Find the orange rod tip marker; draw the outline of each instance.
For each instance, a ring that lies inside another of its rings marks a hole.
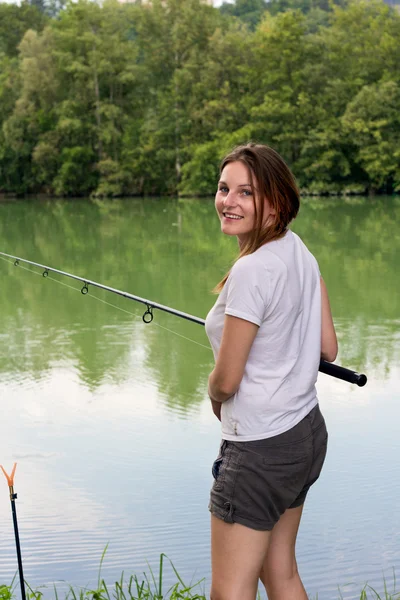
[[[7,480],[8,486],[11,487],[9,488],[14,487],[14,477],[16,469],[17,463],[14,463],[14,465],[11,473],[9,476],[1,464],[0,467],[4,474]]]
[[[17,463],[14,463],[12,471],[9,476],[1,464],[0,467],[6,477],[10,492],[10,499],[11,503],[13,520],[15,539],[17,555],[19,576],[20,580],[21,592],[21,599],[26,600],[26,594],[24,581],[22,560],[17,518],[16,505],[15,501],[17,498],[17,494],[14,493],[14,477],[16,469]]]

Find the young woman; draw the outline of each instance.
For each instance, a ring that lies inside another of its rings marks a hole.
[[[306,600],[307,596],[297,570],[295,554],[295,543],[305,498],[310,487],[318,478],[324,461],[327,445],[327,433],[323,417],[319,409],[315,386],[320,359],[336,360],[337,342],[327,292],[316,261],[299,237],[287,228],[299,210],[299,193],[294,177],[281,157],[268,146],[248,144],[237,148],[223,160],[215,203],[223,234],[238,236],[240,254],[233,267],[216,288],[221,293],[206,319],[206,330],[217,362],[209,378],[209,394],[214,412],[222,424],[222,441],[219,455],[213,465],[214,484],[211,491],[212,579],[211,600],[255,600],[259,578],[265,586],[269,600]]]

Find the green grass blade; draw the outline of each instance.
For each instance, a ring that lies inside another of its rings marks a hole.
[[[100,561],[98,576],[98,586],[99,590],[101,586],[101,573],[102,567],[105,557],[108,547],[109,543],[107,543],[103,551]]]
[[[162,553],[160,556],[159,576],[159,588],[158,592],[161,600],[162,597],[162,593],[163,575],[163,561],[165,556],[166,555]]]

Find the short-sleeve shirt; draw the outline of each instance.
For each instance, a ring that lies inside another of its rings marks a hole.
[[[259,327],[246,363],[242,380],[236,393],[221,406],[222,439],[237,441],[251,441],[275,436],[290,429],[303,419],[318,402],[315,386],[321,355],[321,302],[320,273],[316,259],[297,235],[288,230],[284,237],[266,244],[253,253],[240,258],[234,265],[221,293],[206,319],[206,329],[216,360],[221,342],[225,315],[229,315],[252,322]]]

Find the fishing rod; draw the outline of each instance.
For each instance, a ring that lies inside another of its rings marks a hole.
[[[1,464],[0,467],[6,477],[9,488],[13,520],[15,540],[16,544],[17,557],[22,600],[26,600],[26,594],[25,590],[21,551],[19,533],[18,527],[16,507],[15,500],[17,499],[17,495],[14,491],[14,477],[16,469],[17,463],[14,464],[12,471],[9,476]]]
[[[0,255],[13,260],[15,266],[24,263],[43,269],[42,274],[44,278],[48,277],[49,273],[55,273],[83,283],[81,293],[84,295],[88,294],[90,286],[104,290],[134,301],[144,304],[147,308],[142,317],[144,323],[151,323],[153,320],[153,309],[157,309],[198,324],[205,326],[205,320],[189,314],[155,302],[103,284],[57,269],[39,263],[1,252]],[[319,371],[326,374],[362,387],[366,385],[367,381],[366,375],[358,373],[354,371],[326,361],[321,359],[319,367]]]

